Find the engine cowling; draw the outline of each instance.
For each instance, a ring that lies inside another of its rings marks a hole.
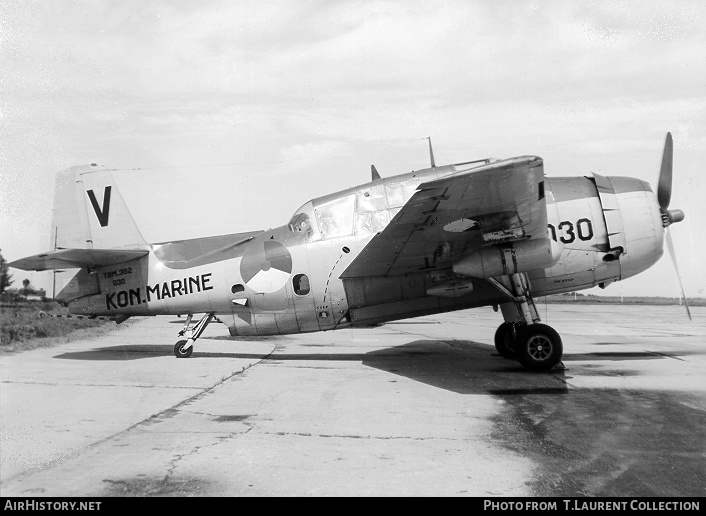
[[[613,202],[618,209],[617,214],[620,218],[621,228],[611,224],[610,216],[606,216],[609,242],[611,248],[621,247],[619,256],[620,268],[620,280],[633,276],[647,269],[656,263],[663,254],[664,230],[662,216],[656,196],[648,182],[635,178],[614,176],[605,179],[609,180],[613,190],[609,192],[602,188],[598,189],[605,215]],[[607,254],[603,259],[607,262],[612,258]],[[609,199],[610,195],[614,195],[615,201]]]

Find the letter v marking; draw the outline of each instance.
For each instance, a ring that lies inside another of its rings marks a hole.
[[[104,190],[104,194],[102,210],[98,205],[98,203],[93,191],[94,190],[88,190],[87,193],[91,202],[93,208],[102,228],[108,225],[109,212],[110,202],[111,186],[106,186]]]

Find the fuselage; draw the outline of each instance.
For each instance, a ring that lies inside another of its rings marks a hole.
[[[395,276],[341,279],[341,274],[376,234],[384,229],[423,182],[466,171],[478,165],[473,163],[431,168],[378,180],[306,202],[285,225],[264,231],[149,245],[149,255],[129,262],[78,273],[58,297],[68,302],[71,313],[112,316],[215,313],[234,335],[263,335],[320,331],[507,302],[505,295],[484,279],[464,278],[470,288],[447,294],[434,289],[455,276],[447,263],[420,263],[418,272]],[[662,254],[663,229],[659,206],[650,186],[637,178],[592,176],[545,178],[548,233],[562,252],[556,265],[528,272],[535,297],[604,285],[637,274],[654,264]]]

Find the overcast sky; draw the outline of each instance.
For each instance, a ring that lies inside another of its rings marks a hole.
[[[55,171],[91,161],[129,170],[114,176],[146,239],[154,242],[268,228],[286,223],[295,209],[311,198],[368,181],[372,163],[384,177],[429,166],[426,137],[431,135],[437,165],[488,157],[503,158],[530,153],[544,158],[547,176],[578,175],[594,172],[638,177],[656,185],[665,133],[671,130],[675,140],[673,207],[686,211],[686,221],[671,227],[687,296],[706,296],[704,265],[706,229],[706,3],[702,1],[418,1],[174,1],[0,1],[0,250],[7,261],[48,250]],[[608,294],[677,296],[678,288],[668,254],[648,272],[600,292]],[[12,270],[16,287],[26,277],[39,287],[50,285],[47,274]]]

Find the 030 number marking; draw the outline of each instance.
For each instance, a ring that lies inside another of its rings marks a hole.
[[[567,244],[574,242],[578,236],[578,240],[586,241],[591,240],[594,234],[591,220],[587,218],[580,218],[575,224],[570,221],[561,221],[556,229],[552,224],[547,225],[551,231],[552,239],[557,242],[557,228],[560,234],[559,239],[562,243]]]

